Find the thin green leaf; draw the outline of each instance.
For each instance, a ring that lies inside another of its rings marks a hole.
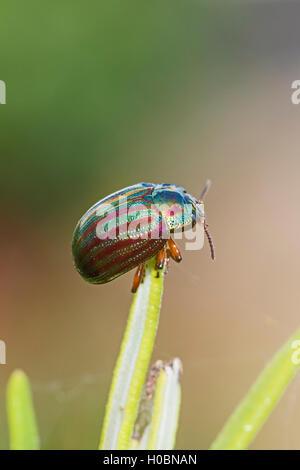
[[[211,449],[246,449],[255,437],[280,399],[289,383],[290,383],[300,366],[300,328],[278,352],[260,375],[248,393],[230,417],[211,447]]]
[[[39,450],[39,436],[35,416],[29,380],[22,370],[15,370],[10,377],[7,388],[7,409],[10,438],[10,448],[14,450]]]
[[[137,292],[134,296],[125,333],[114,372],[105,414],[99,449],[129,449],[131,438],[149,362],[151,357],[158,324],[163,288],[163,275],[158,276],[155,267],[155,258],[147,262],[144,281],[139,287]]]
[[[150,450],[171,450],[174,448],[178,423],[181,395],[181,391],[179,381],[179,377],[182,366],[180,360],[176,358],[169,364],[165,365],[163,369],[159,373],[155,393],[151,421],[149,429],[149,437],[146,448]]]

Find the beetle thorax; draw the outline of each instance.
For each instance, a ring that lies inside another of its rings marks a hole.
[[[190,227],[193,227],[198,222],[204,223],[205,218],[204,211],[204,204],[189,194],[181,187],[173,185],[161,184],[155,187],[152,194],[152,198],[154,203],[160,212],[171,233],[177,231],[181,231]]]

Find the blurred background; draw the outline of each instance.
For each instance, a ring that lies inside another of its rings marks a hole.
[[[2,3],[0,23],[0,79],[7,83],[7,104],[0,106],[1,160],[0,180],[1,228],[0,236],[1,266],[0,274],[1,300],[0,338],[7,344],[7,365],[0,365],[0,449],[9,447],[5,407],[5,387],[12,369],[23,368],[31,379],[42,444],[45,449],[93,449],[98,444],[105,403],[132,296],[130,290],[133,272],[103,286],[87,285],[73,268],[71,253],[72,232],[79,217],[97,200],[116,190],[141,181],[174,183],[185,187],[192,195],[199,195],[207,177],[214,181],[206,200],[206,212],[216,250],[216,263],[211,262],[207,245],[199,252],[186,251],[181,265],[172,264],[166,282],[160,323],[153,360],[180,357],[184,368],[182,379],[183,399],[177,443],[179,449],[208,448],[225,421],[272,355],[300,324],[299,166],[300,106],[291,104],[291,83],[300,78],[299,43],[299,1],[237,1],[163,0],[147,2],[133,1],[53,1],[48,4],[33,0]],[[251,447],[258,449],[299,448],[300,380],[298,376]]]

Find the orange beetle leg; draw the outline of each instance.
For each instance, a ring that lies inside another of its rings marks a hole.
[[[131,291],[132,293],[136,293],[137,290],[139,286],[143,279],[144,269],[145,265],[144,264],[140,264],[142,265],[139,265],[135,273]]]
[[[169,239],[168,240],[168,244],[170,252],[170,255],[174,261],[179,262],[183,259],[182,258],[179,248],[172,238],[171,238]]]
[[[170,259],[171,255],[170,251],[168,248],[166,251],[165,267],[164,273],[165,275],[168,274],[169,264]]]
[[[156,257],[156,263],[157,277],[159,277],[159,270],[163,269],[165,262],[165,248],[161,249],[163,250],[160,250]]]

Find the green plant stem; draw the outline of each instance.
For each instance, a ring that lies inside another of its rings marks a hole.
[[[271,361],[262,372],[246,396],[238,406],[229,419],[212,445],[210,449],[246,449],[251,442],[255,437],[278,402],[300,366],[300,328],[277,353]]]
[[[153,258],[147,262],[144,281],[139,287],[137,292],[134,296],[130,311],[129,318],[114,372],[106,409],[99,448],[108,450],[129,448],[142,391],[153,348],[158,325],[163,287],[163,273],[158,278],[155,268],[155,259]]]
[[[181,361],[178,359],[174,359],[171,364],[166,365],[160,372],[158,378],[156,386],[152,415],[149,432],[149,437],[147,445],[147,450],[171,450],[174,448],[176,435],[178,424],[181,396],[181,391],[179,381],[179,377],[181,369]]]
[[[10,377],[7,388],[7,409],[10,438],[10,448],[13,450],[39,450],[39,438],[32,399],[29,380],[23,371],[19,370],[15,370]]]

